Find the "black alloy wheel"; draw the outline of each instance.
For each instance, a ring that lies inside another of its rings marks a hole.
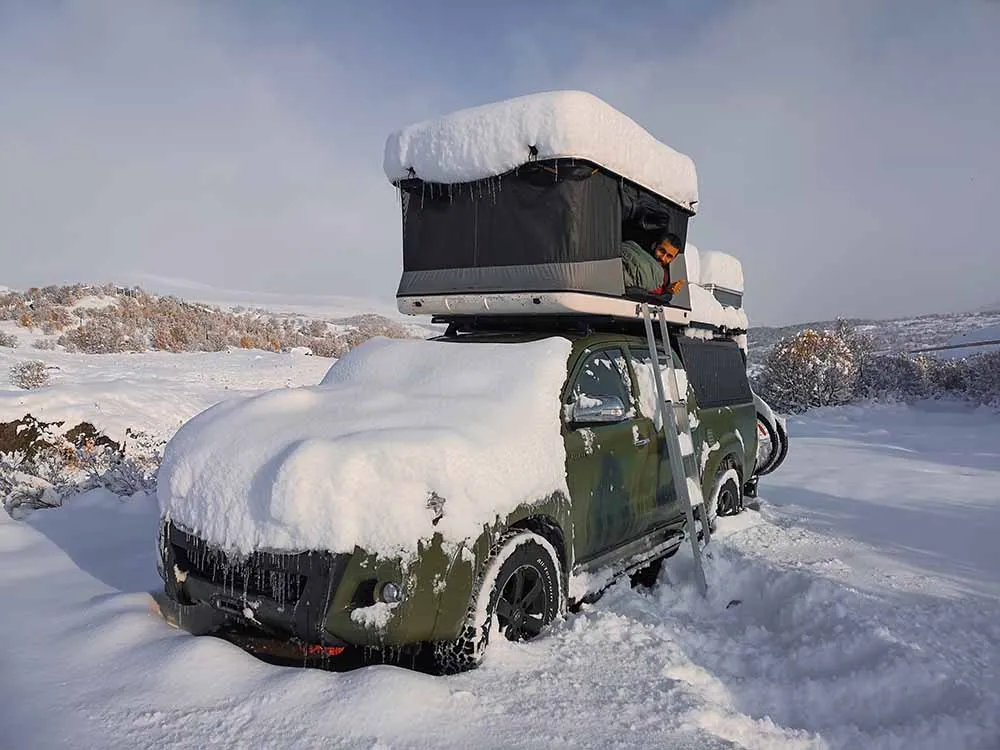
[[[547,590],[542,573],[531,564],[525,564],[515,569],[501,589],[496,604],[495,610],[500,630],[508,640],[515,641],[529,640],[539,634],[547,621],[546,615],[550,607],[551,592]]]
[[[526,641],[535,638],[562,613],[564,602],[562,589],[563,581],[558,555],[548,541],[539,535],[526,530],[514,529],[496,543],[491,559],[480,576],[478,592],[472,598],[467,619],[462,631],[455,640],[436,642],[433,647],[433,656],[436,672],[451,674],[475,667],[482,661],[489,639],[492,622],[496,618],[500,633],[510,641]],[[483,610],[488,614],[482,620],[476,613]]]
[[[716,506],[716,516],[727,516],[739,514],[744,508],[743,498],[738,481],[731,476],[723,483],[719,490]]]

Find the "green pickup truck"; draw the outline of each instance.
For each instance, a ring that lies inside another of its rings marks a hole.
[[[478,535],[455,541],[435,532],[413,539],[412,553],[392,556],[357,547],[350,552],[321,549],[259,549],[239,556],[224,550],[164,512],[159,547],[163,592],[154,595],[167,621],[197,634],[214,633],[259,650],[338,659],[346,651],[425,655],[437,671],[452,672],[473,667],[482,660],[489,639],[499,633],[511,640],[531,640],[570,607],[595,597],[617,578],[638,571],[675,552],[685,535],[685,512],[674,490],[666,441],[657,426],[653,368],[667,362],[665,351],[651,357],[645,338],[633,330],[451,330],[426,347],[462,347],[481,342],[514,346],[557,336],[570,342],[560,406],[553,402],[565,449],[565,491],[520,500],[506,514],[481,525]],[[680,336],[672,340],[674,362],[687,394],[693,441],[710,518],[742,511],[745,491],[754,487],[757,455],[757,414],[741,349],[730,339],[709,340]],[[426,512],[437,517],[448,512],[448,498],[429,495]],[[496,460],[487,444],[483,446],[482,461]],[[454,378],[467,380],[476,373],[456,372]]]

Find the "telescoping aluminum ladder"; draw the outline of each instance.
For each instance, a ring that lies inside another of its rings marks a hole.
[[[701,557],[702,551],[695,525],[696,512],[705,545],[711,540],[705,500],[702,490],[700,473],[694,451],[694,445],[687,405],[686,393],[681,393],[673,359],[666,319],[662,307],[651,308],[647,303],[640,303],[654,375],[654,379],[658,400],[659,424],[665,438],[668,449],[673,482],[676,494],[685,509],[687,530],[692,546],[696,584],[702,596],[707,592],[707,584]],[[658,319],[663,351],[666,355],[669,394],[664,385],[652,319],[655,313]]]

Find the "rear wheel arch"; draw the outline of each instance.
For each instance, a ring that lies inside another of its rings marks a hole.
[[[719,472],[723,472],[728,469],[732,469],[736,471],[741,482],[744,476],[743,463],[741,458],[737,452],[729,452],[720,463]]]
[[[716,449],[705,464],[703,478],[703,487],[707,492],[712,492],[718,479],[726,470],[731,469],[736,471],[742,481],[746,474],[744,469],[743,450],[742,444],[735,440],[729,440],[723,445]],[[715,456],[721,456],[718,460]]]
[[[720,496],[725,486],[727,493],[735,493],[735,497],[730,498],[730,502],[724,503],[728,506],[723,514],[734,514],[740,512],[743,506],[743,486],[744,470],[738,454],[734,452],[729,452],[722,458],[708,483],[708,493],[706,497],[707,509],[710,515],[720,516],[719,509]],[[727,483],[732,485],[726,488]]]

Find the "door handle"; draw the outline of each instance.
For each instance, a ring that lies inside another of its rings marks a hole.
[[[651,439],[645,437],[641,437],[637,436],[634,440],[634,445],[638,447],[642,447],[648,445]]]

